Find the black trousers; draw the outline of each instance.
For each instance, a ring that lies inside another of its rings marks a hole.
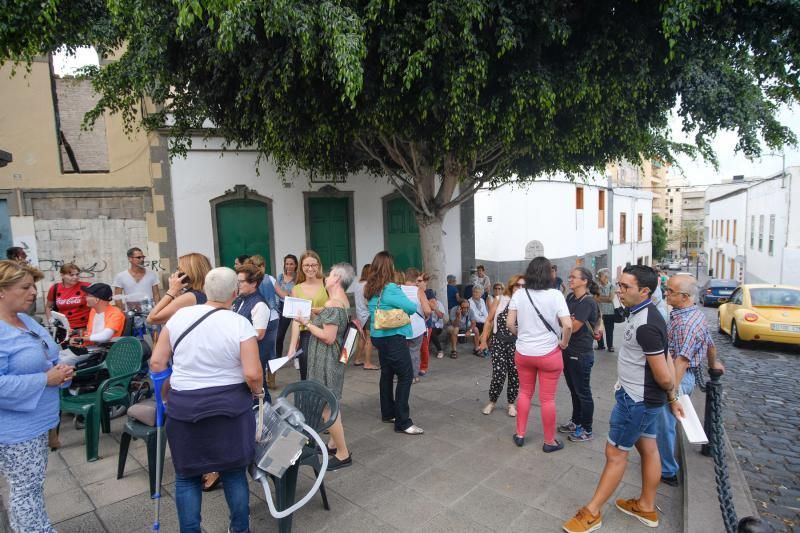
[[[309,331],[305,330],[300,332],[299,341],[302,352],[298,357],[300,369],[300,374],[301,380],[307,380],[308,358],[308,347],[311,334]]]
[[[371,337],[372,345],[377,349],[381,368],[381,374],[379,384],[381,415],[383,420],[395,419],[394,425],[396,430],[404,430],[413,425],[410,415],[409,399],[413,376],[413,370],[410,353],[405,337],[401,335],[394,335],[385,337]],[[395,389],[392,381],[397,374],[397,384]]]
[[[279,319],[279,323],[277,335],[276,340],[276,353],[277,357],[283,356],[285,338],[288,330],[292,323],[292,319],[281,316]]]
[[[441,343],[440,336],[442,333],[442,328],[433,328],[429,331],[431,331],[431,337],[430,341],[438,351],[444,351]]]
[[[592,394],[590,381],[594,358],[593,351],[582,353],[572,351],[568,348],[562,352],[564,363],[564,374],[571,396],[573,409],[571,419],[574,424],[582,426],[585,431],[592,432],[594,404]]]
[[[602,315],[605,332],[606,343],[603,347],[602,342],[602,338],[599,344],[601,350],[604,346],[612,349],[614,344],[614,339],[613,339],[615,323],[614,321],[615,315],[606,315]]]

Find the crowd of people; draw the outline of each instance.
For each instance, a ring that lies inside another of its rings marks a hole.
[[[128,251],[129,268],[115,276],[112,285],[80,282],[78,266],[66,263],[60,270],[61,280],[47,292],[45,317],[57,312],[66,315],[75,331],[61,350],[46,329],[29,315],[41,273],[21,259],[0,261],[0,415],[0,471],[11,487],[10,516],[13,531],[53,531],[44,506],[44,484],[50,431],[59,424],[58,390],[69,382],[87,346],[122,334],[114,296],[152,298],[147,322],[161,326],[149,365],[155,373],[172,366],[167,392],[168,416],[166,432],[176,473],[176,500],[181,531],[200,531],[201,493],[222,485],[230,511],[230,532],[249,532],[249,502],[246,469],[254,454],[252,403],[269,398],[269,390],[277,385],[267,362],[285,353],[296,362],[300,380],[314,380],[342,399],[346,363],[339,356],[350,321],[358,321],[365,335],[352,364],[380,372],[378,391],[381,420],[402,435],[419,436],[425,431],[412,420],[409,400],[413,385],[430,372],[430,357],[443,358],[448,338],[450,357],[458,358],[460,343],[471,344],[474,356],[491,358],[491,380],[484,415],[493,413],[505,386],[507,415],[517,419],[512,442],[524,447],[532,399],[538,385],[544,454],[565,449],[558,432],[575,444],[592,440],[594,408],[591,375],[596,349],[614,353],[614,328],[625,329],[616,359],[618,378],[606,446],[606,462],[593,498],[562,526],[568,532],[594,531],[602,525],[602,508],[621,483],[629,453],[635,446],[642,461],[642,488],[638,498],[616,500],[616,508],[649,526],[657,526],[656,491],[659,482],[678,485],[679,471],[674,455],[676,418],[683,415],[678,395],[691,395],[701,363],[721,369],[705,319],[696,305],[697,283],[691,275],[676,275],[664,281],[654,269],[639,264],[626,267],[615,284],[606,268],[594,273],[582,266],[572,268],[565,284],[554,265],[544,257],[533,258],[525,271],[493,285],[481,264],[462,291],[453,276],[447,276],[447,294],[441,299],[428,287],[429,277],[415,268],[397,271],[391,253],[381,252],[357,274],[351,264],[341,263],[325,268],[319,255],[312,250],[284,257],[282,272],[275,278],[266,273],[263,256],[238,256],[233,267],[212,268],[209,258],[197,253],[182,255],[163,295],[157,279],[142,267],[145,257],[138,247]],[[329,471],[353,466],[340,411],[328,439]],[[558,425],[555,397],[562,375],[570,392],[572,407],[569,419]],[[285,300],[290,296],[312,302],[309,316],[284,317]]]

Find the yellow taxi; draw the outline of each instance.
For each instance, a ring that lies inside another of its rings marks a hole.
[[[726,302],[718,308],[719,330],[730,335],[733,345],[739,347],[749,341],[762,341],[792,344],[800,344],[800,287],[785,285],[755,284],[744,284],[735,289]]]

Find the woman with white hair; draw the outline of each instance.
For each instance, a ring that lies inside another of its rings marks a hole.
[[[233,301],[237,295],[237,275],[232,269],[222,267],[211,270],[205,277],[204,291],[207,298],[207,303],[178,309],[164,327],[151,357],[150,368],[155,373],[166,369],[171,356],[173,362],[169,393],[167,436],[176,473],[175,497],[181,532],[200,532],[202,474],[213,471],[220,473],[230,513],[229,531],[235,533],[249,532],[249,494],[246,470],[254,454],[255,419],[252,413],[252,398],[263,395],[263,372],[260,362],[255,329],[246,318],[230,310]]]
[[[295,319],[300,325],[305,327],[311,334],[308,344],[308,379],[319,382],[326,387],[341,401],[346,362],[340,362],[341,348],[349,321],[349,301],[345,292],[356,278],[353,267],[346,263],[339,263],[332,266],[328,275],[324,280],[324,286],[329,298],[320,312],[312,319],[301,317]],[[328,451],[331,456],[327,470],[335,470],[352,465],[352,458],[345,441],[340,408],[338,417],[329,430],[331,439],[328,444]],[[323,416],[326,420],[330,413],[326,407]]]

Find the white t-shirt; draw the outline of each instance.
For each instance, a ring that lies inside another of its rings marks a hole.
[[[509,310],[517,310],[517,336],[516,349],[520,354],[528,356],[543,356],[554,350],[558,344],[559,340],[542,322],[525,293],[528,292],[539,311],[557,333],[561,330],[559,318],[571,316],[566,301],[562,293],[557,289],[537,290],[520,289],[515,292],[509,304]]]
[[[143,297],[153,298],[153,294],[152,287],[159,284],[157,277],[152,271],[146,271],[142,278],[137,283],[128,270],[126,270],[117,274],[112,281],[112,287],[117,288],[121,288],[125,296],[129,297],[137,295]]]
[[[245,382],[242,369],[240,353],[240,343],[256,335],[255,329],[246,318],[229,310],[217,311],[207,318],[184,337],[178,348],[178,353],[173,355],[173,372],[171,378],[171,387],[181,391],[236,384]],[[166,324],[172,345],[176,342],[183,332],[214,307],[204,304],[179,309]]]

